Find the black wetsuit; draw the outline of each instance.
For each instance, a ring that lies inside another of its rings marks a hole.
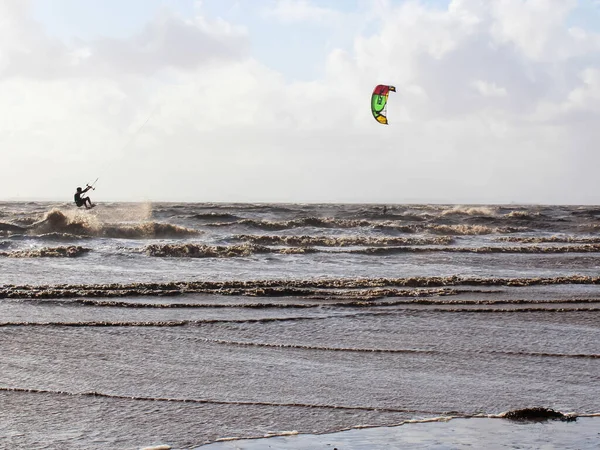
[[[82,193],[81,192],[77,192],[74,196],[74,200],[77,206],[80,207],[84,205],[86,203],[81,198]]]
[[[74,195],[74,201],[78,207],[84,206],[89,207],[93,207],[93,206],[89,197],[83,197],[82,199],[82,195],[90,189],[88,188],[84,189],[86,190],[81,191],[77,191]]]

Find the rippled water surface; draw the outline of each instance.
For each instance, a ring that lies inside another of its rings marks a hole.
[[[303,433],[332,432],[364,425],[394,425],[410,419],[488,414],[538,406],[581,415],[600,412],[600,210],[594,207],[528,206],[391,205],[385,212],[377,205],[105,204],[87,212],[63,204],[0,203],[0,410],[0,434],[12,448],[134,448],[165,443],[175,448],[195,448],[223,437],[254,437],[294,430]]]

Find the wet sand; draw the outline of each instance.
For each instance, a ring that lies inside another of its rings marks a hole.
[[[455,449],[561,449],[578,449],[583,450],[600,448],[600,417],[581,417],[573,422],[552,421],[533,423],[524,423],[495,418],[455,418],[451,420],[439,419],[428,420],[418,423],[405,423],[401,426],[355,429],[324,435],[309,435],[295,434],[258,439],[229,440],[203,446],[201,450],[262,450],[267,449],[290,450],[384,450],[426,449],[430,450]]]

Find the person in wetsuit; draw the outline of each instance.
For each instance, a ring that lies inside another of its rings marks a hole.
[[[88,209],[93,207],[94,206],[91,202],[91,199],[88,197],[82,197],[82,195],[91,189],[91,186],[87,186],[83,191],[81,187],[77,187],[77,191],[74,196],[74,200],[78,208],[79,207],[84,206]]]

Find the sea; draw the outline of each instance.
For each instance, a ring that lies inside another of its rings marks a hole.
[[[89,211],[67,203],[35,202],[0,202],[0,448],[7,449],[332,449],[353,450],[424,448],[600,448],[600,207],[537,205],[123,203],[102,203]],[[553,418],[515,422],[509,415],[536,408],[554,412]]]

